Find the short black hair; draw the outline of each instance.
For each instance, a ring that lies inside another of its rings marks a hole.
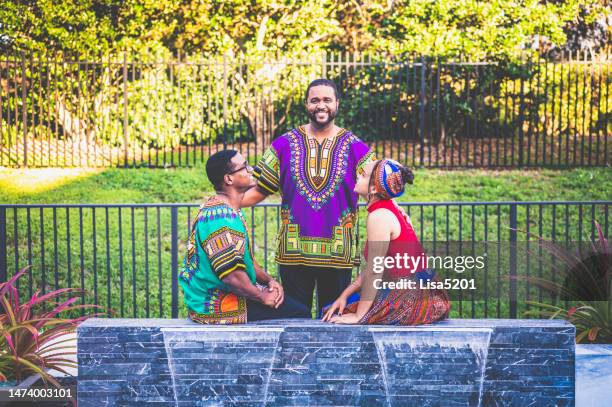
[[[210,156],[206,164],[206,171],[208,179],[212,184],[216,191],[221,191],[223,188],[223,180],[225,175],[232,170],[230,162],[233,157],[239,152],[231,149],[225,149],[217,152]]]
[[[336,85],[333,81],[323,78],[318,78],[320,79],[313,80],[308,86],[305,95],[305,101],[309,100],[308,99],[309,91],[312,87],[319,86],[326,86],[331,87],[334,91],[335,96],[338,101],[340,99],[339,92]]]

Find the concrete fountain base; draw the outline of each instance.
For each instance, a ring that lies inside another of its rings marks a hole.
[[[202,326],[187,320],[151,319],[90,319],[78,327],[78,406],[139,405],[144,402],[170,406],[205,405],[393,405],[403,406],[528,405],[574,405],[575,357],[574,350],[575,328],[563,320],[449,320],[433,325],[413,327],[369,326],[339,326],[308,320],[274,321],[232,326]]]

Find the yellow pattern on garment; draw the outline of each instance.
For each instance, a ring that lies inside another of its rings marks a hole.
[[[257,185],[266,192],[270,194],[277,192],[280,188],[280,168],[277,153],[271,145],[264,153],[259,163],[255,168],[253,173],[254,177],[258,180]]]
[[[352,230],[356,222],[356,214],[350,212],[340,219],[337,226],[333,228],[332,238],[319,238],[300,236],[300,228],[298,224],[290,223],[290,215],[288,209],[281,209],[281,229],[279,233],[276,260],[278,264],[298,264],[310,266],[318,266],[342,268],[348,268],[358,263],[358,254],[352,236]]]
[[[220,280],[235,270],[242,270],[246,268],[243,257],[245,248],[245,239],[244,234],[227,227],[223,227],[210,235],[201,245],[208,257],[212,268],[215,272]]]
[[[365,173],[365,167],[368,163],[376,161],[376,157],[374,151],[371,150],[358,162],[357,167],[357,174],[363,176]]]

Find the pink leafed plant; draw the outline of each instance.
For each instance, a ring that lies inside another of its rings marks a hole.
[[[64,336],[76,331],[76,327],[87,318],[103,314],[94,313],[76,318],[62,318],[60,314],[79,309],[102,309],[97,305],[75,304],[80,297],[74,296],[64,300],[58,300],[64,296],[82,292],[75,288],[64,288],[41,295],[37,290],[27,302],[21,304],[15,282],[27,272],[28,266],[18,272],[7,282],[0,284],[0,301],[2,313],[0,313],[0,382],[13,380],[18,383],[32,374],[39,374],[46,386],[50,384],[60,388],[60,384],[48,371],[54,370],[68,374],[66,368],[76,368],[76,362],[68,357],[76,355],[76,346],[65,344],[74,339]]]

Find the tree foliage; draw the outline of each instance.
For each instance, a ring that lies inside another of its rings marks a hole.
[[[293,55],[297,53],[326,50],[391,54],[417,53],[432,56],[463,56],[473,59],[517,57],[525,47],[548,49],[564,47],[569,37],[573,47],[580,47],[580,38],[591,35],[588,46],[595,49],[607,43],[609,28],[605,25],[610,16],[605,0],[577,0],[555,1],[531,0],[497,0],[487,1],[465,0],[358,0],[346,1],[314,0],[265,0],[261,1],[235,0],[224,1],[218,0],[9,0],[0,4],[0,47],[12,50],[63,50],[83,54],[95,54],[117,49],[138,50],[162,47],[172,52],[195,53],[207,55],[244,53],[248,55],[270,52]]]
[[[360,135],[394,134],[416,128],[419,102],[428,107],[450,103],[460,117],[492,125],[487,128],[490,133],[500,134],[494,112],[503,111],[505,124],[506,111],[514,110],[514,103],[499,109],[492,100],[503,91],[507,95],[507,83],[534,78],[524,89],[538,89],[519,104],[530,109],[512,117],[556,117],[554,109],[538,95],[557,91],[576,107],[572,119],[554,120],[561,132],[591,126],[584,118],[587,103],[604,100],[602,95],[571,89],[556,84],[561,76],[539,75],[549,87],[540,93],[535,71],[524,67],[523,55],[528,51],[545,53],[568,46],[579,48],[585,45],[579,39],[597,32],[588,45],[595,51],[609,38],[599,30],[611,16],[604,0],[545,1],[541,0],[282,0],[64,0],[11,0],[0,2],[0,51],[8,57],[0,58],[0,118],[2,142],[15,145],[25,138],[53,137],[73,142],[101,143],[126,150],[130,144],[155,149],[205,141],[240,141],[255,139],[262,146],[268,138],[305,119],[301,95],[310,80],[323,75],[337,81],[344,93],[343,116]],[[429,64],[457,59],[492,61],[487,71],[470,68],[469,81],[440,69],[441,96],[421,97],[416,84],[421,81],[434,84],[436,69],[418,70],[420,56]],[[588,77],[607,89],[607,76],[574,73],[569,65],[563,72],[586,83]],[[588,115],[596,131],[608,128],[607,95],[604,112]],[[474,92],[489,95],[488,104],[470,106],[461,102]],[[448,123],[447,134],[460,133],[461,119]],[[354,66],[337,64],[339,54]],[[335,57],[325,59],[324,51],[331,51]],[[581,121],[573,117],[583,112]]]

